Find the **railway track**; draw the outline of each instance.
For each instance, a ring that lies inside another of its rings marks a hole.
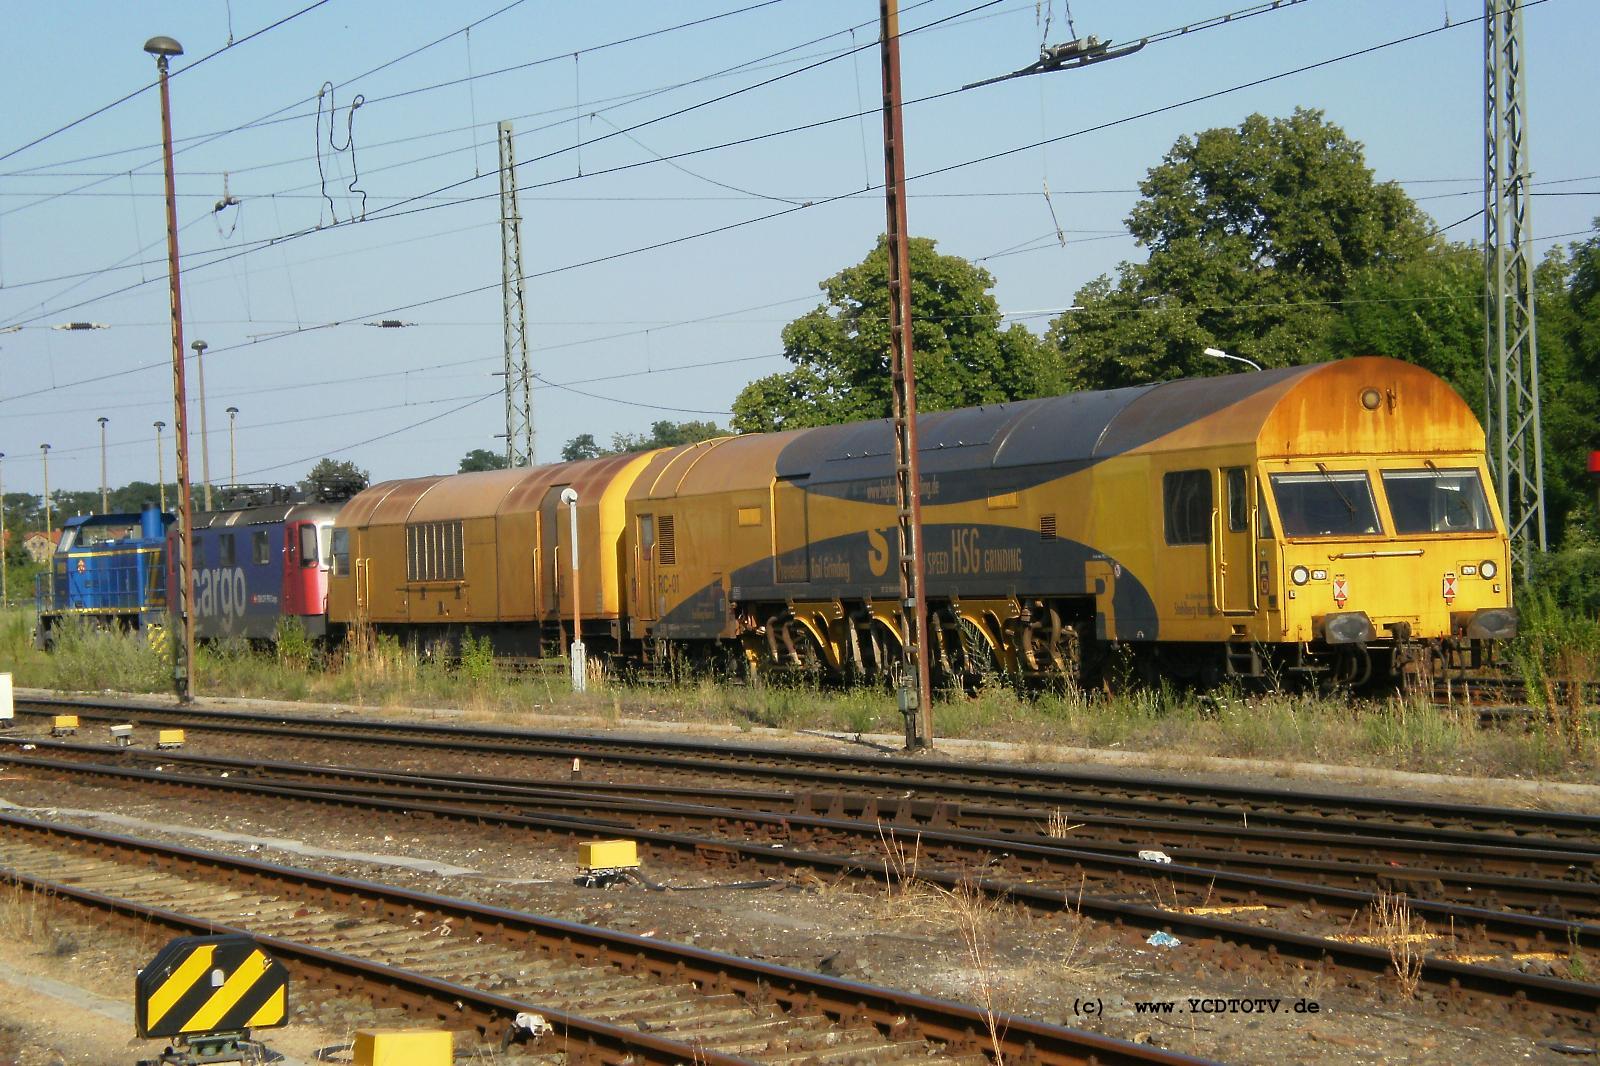
[[[0,814],[0,879],[52,901],[69,901],[111,919],[189,933],[242,932],[254,936],[298,976],[345,994],[358,990],[382,1005],[400,1007],[438,1023],[559,1061],[733,1064],[753,1062],[944,1061],[975,1066],[996,1057],[1043,1064],[1181,1064],[1203,1060],[1018,1017],[988,1014],[976,1008],[629,934],[450,898],[240,858]],[[541,1037],[527,1019],[535,1013],[550,1030]]]
[[[701,786],[708,780],[797,793],[865,793],[979,806],[1078,809],[1090,804],[1100,814],[1216,825],[1362,834],[1402,840],[1480,843],[1490,836],[1500,841],[1537,840],[1541,846],[1592,848],[1600,841],[1600,815],[1345,795],[1258,786],[1200,785],[1145,776],[1126,776],[876,755],[825,753],[658,738],[573,734],[448,725],[153,706],[129,701],[30,698],[17,700],[18,716],[36,719],[63,712],[106,724],[132,722],[154,727],[178,725],[200,734],[270,737],[275,744],[357,745],[533,760],[548,775],[580,758],[591,774],[646,775],[653,781]]]
[[[1373,894],[1178,864],[1154,865],[1107,854],[915,829],[899,839],[927,857],[914,876],[953,891],[968,885],[1046,913],[1077,913],[1103,921],[1175,933],[1195,942],[1196,951],[1227,957],[1239,948],[1370,976],[1387,972],[1393,963],[1385,948],[1218,917],[1213,900],[1266,900],[1312,906],[1318,914],[1355,916],[1373,905]],[[364,796],[356,789],[245,780],[28,757],[5,756],[6,765],[48,772],[82,774],[166,788],[201,789],[218,793],[364,809],[412,818],[421,815],[561,839],[580,839],[626,831],[649,857],[681,862],[686,858],[716,866],[750,866],[770,873],[806,869],[824,876],[893,881],[904,873],[862,852],[884,842],[885,827],[854,822],[706,808],[700,816],[746,830],[765,827],[766,839],[742,840],[642,829],[626,822],[561,815],[497,812],[483,806]],[[1517,972],[1507,967],[1519,950],[1597,945],[1600,929],[1586,924],[1415,900],[1413,911],[1452,931],[1452,948],[1498,946],[1505,956],[1492,965],[1456,961],[1441,954],[1429,955],[1421,979],[1458,1009],[1481,1009],[1492,1002],[1522,1008],[1534,1006],[1587,1029],[1600,1022],[1600,986]],[[1118,889],[1101,895],[1107,883]]]
[[[1472,678],[1437,678],[1431,684],[1432,699],[1435,703],[1476,709],[1489,720],[1503,720],[1519,716],[1532,718],[1538,711],[1532,707],[1526,682],[1522,678],[1492,675]],[[1587,709],[1592,713],[1600,701],[1600,683],[1552,680],[1539,695],[1541,704],[1546,707]]]
[[[1049,813],[1000,811],[1011,833],[995,832],[994,812],[871,803],[847,816],[841,809],[813,810],[815,798],[742,793],[746,806],[726,806],[727,790],[674,790],[672,800],[657,789],[638,797],[629,786],[573,789],[557,781],[538,788],[529,783],[414,774],[36,741],[36,749],[70,760],[115,759],[117,763],[179,769],[227,784],[281,786],[347,796],[353,803],[375,799],[457,810],[463,807],[603,822],[614,829],[689,832],[770,844],[820,846],[864,861],[886,833],[912,837],[929,857],[1022,880],[1066,884],[1093,876],[1121,891],[1153,869],[1138,853],[1156,851],[1176,865],[1166,873],[1174,879],[1202,878],[1206,892],[1228,902],[1310,903],[1347,916],[1371,905],[1373,892],[1403,892],[1417,902],[1463,904],[1473,911],[1445,910],[1429,916],[1463,930],[1481,930],[1488,941],[1521,950],[1532,942],[1555,940],[1583,944],[1593,935],[1585,926],[1600,917],[1600,845],[1587,852],[1534,846],[1419,845],[1360,837],[1350,845],[1366,859],[1330,858],[1319,834],[1290,834],[1313,857],[1292,858],[1273,852],[1284,836],[1269,830],[1226,830],[1234,850],[1212,847],[1172,848],[1158,829],[1144,828],[1133,841],[1051,837],[1045,830]],[[1502,927],[1469,919],[1484,911],[1511,910],[1540,917],[1540,922]],[[0,763],[49,771],[64,769],[58,761],[0,755]],[[1110,857],[1092,868],[1082,861],[1087,850]],[[1482,867],[1492,864],[1514,872],[1493,874]],[[83,772],[112,772],[109,767],[89,765]],[[1356,895],[1329,894],[1329,888],[1355,890]],[[1565,929],[1543,919],[1565,921]]]

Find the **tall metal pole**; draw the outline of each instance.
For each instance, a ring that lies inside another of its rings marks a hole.
[[[203,504],[207,513],[213,509],[212,490],[210,475],[205,381],[203,355],[208,346],[205,341],[196,339],[191,346],[196,354],[199,395],[199,407],[202,462]]]
[[[101,480],[102,514],[109,514],[109,497],[107,469],[106,427],[109,421],[108,417],[102,416],[97,419],[101,429]]]
[[[915,369],[911,315],[911,282],[904,188],[904,139],[901,109],[897,0],[880,0],[885,176],[891,339],[892,416],[894,437],[898,519],[900,605],[904,616],[903,673],[899,686],[901,710],[905,718],[907,750],[921,750],[933,747],[931,691],[927,646],[927,613],[916,420]]]
[[[581,607],[577,504],[579,499],[577,492],[569,486],[561,492],[560,501],[568,507],[570,524],[570,546],[573,606],[573,639],[570,651],[570,660],[574,692],[586,692],[586,651],[581,632]]]
[[[1492,471],[1496,479],[1515,564],[1525,577],[1534,549],[1542,553],[1547,547],[1538,359],[1535,318],[1534,266],[1529,215],[1531,174],[1526,146],[1527,105],[1523,79],[1522,0],[1485,0],[1485,174],[1486,426]]]
[[[42,462],[44,516],[44,531],[47,539],[53,530],[48,475],[48,453],[51,447],[47,442],[40,445]]]
[[[167,424],[163,421],[158,420],[153,423],[156,433],[156,445],[158,465],[158,480],[159,508],[161,512],[165,514],[166,504],[164,474],[164,460],[162,438],[162,431]]]
[[[532,378],[528,347],[520,213],[518,205],[512,123],[503,120],[498,127],[500,173],[502,249],[506,459],[510,468],[531,466],[535,459],[535,433],[532,409]]]
[[[177,588],[168,592],[174,618],[181,626],[181,639],[175,641],[173,679],[178,700],[185,703],[192,701],[192,668],[194,643],[194,626],[191,606],[193,589],[192,492],[189,474],[185,366],[182,331],[180,277],[168,81],[168,56],[184,54],[180,44],[169,37],[154,37],[145,43],[145,50],[156,57],[159,75],[164,161],[173,362],[174,401],[179,510],[174,569]]]
[[[225,409],[229,417],[229,456],[230,472],[229,485],[231,489],[236,486],[236,442],[235,438],[236,420],[239,409],[235,406],[230,406]]]

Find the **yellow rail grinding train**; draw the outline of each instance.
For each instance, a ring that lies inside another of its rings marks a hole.
[[[1347,683],[1481,666],[1517,628],[1508,579],[1508,545],[1484,462],[1484,432],[1460,396],[1433,374],[1390,358],[1369,358],[932,413],[919,419],[931,664],[950,683],[993,672],[1043,679],[1094,680],[1114,662],[1185,679],[1295,674]],[[470,629],[510,655],[558,654],[570,637],[574,590],[565,488],[578,492],[579,608],[590,649],[646,661],[675,656],[706,660],[731,652],[743,667],[871,679],[891,673],[901,653],[890,423],[883,421],[716,439],[694,445],[537,468],[391,481],[368,488],[341,511],[334,532],[329,621],[450,643]]]

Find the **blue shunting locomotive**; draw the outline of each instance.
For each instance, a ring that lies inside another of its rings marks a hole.
[[[175,518],[148,504],[140,514],[109,514],[78,516],[66,520],[48,572],[39,576],[34,591],[38,613],[37,644],[46,650],[53,644],[60,628],[74,619],[92,625],[142,631],[152,625],[163,625],[167,611],[166,534]]]

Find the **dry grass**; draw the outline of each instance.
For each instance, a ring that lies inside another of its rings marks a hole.
[[[1591,782],[1600,770],[1600,710],[1580,703],[1581,681],[1600,676],[1600,633],[1556,631],[1550,622],[1522,656],[1531,694],[1546,707],[1530,729],[1522,721],[1484,728],[1470,709],[1435,707],[1425,701],[1322,699],[1279,692],[1202,699],[1163,688],[1110,697],[1075,690],[1024,697],[1005,685],[987,685],[973,697],[941,697],[934,706],[937,736],[1014,741],[1026,763],[1062,758],[1057,747],[1181,753],[1180,757],[1247,757],[1474,775]],[[602,658],[590,658],[590,692],[573,694],[563,661],[521,670],[495,662],[479,639],[457,657],[421,652],[363,626],[340,648],[327,651],[293,634],[277,653],[261,653],[238,644],[197,648],[194,676],[198,693],[385,707],[436,707],[464,711],[471,721],[517,726],[538,717],[616,725],[628,718],[738,728],[814,729],[847,734],[896,733],[901,725],[890,695],[876,688],[833,690],[806,683],[734,683],[719,675],[633,681],[609,673]],[[170,656],[163,645],[119,634],[66,633],[57,654],[47,656],[31,647],[31,612],[0,612],[0,657],[20,685],[65,691],[163,692],[171,686]]]
[[[1368,915],[1369,934],[1387,949],[1398,987],[1404,999],[1415,998],[1424,962],[1421,947],[1429,938],[1426,923],[1414,916],[1406,894],[1379,891]]]
[[[1005,1066],[1004,1038],[1005,1030],[998,1005],[999,989],[999,973],[996,961],[996,930],[998,913],[1002,904],[971,879],[963,879],[956,888],[942,893],[953,915],[957,931],[971,967],[972,989],[971,1001],[982,1011],[996,1066]]]
[[[1049,812],[1047,822],[1044,828],[1045,835],[1052,839],[1066,839],[1076,830],[1082,827],[1082,823],[1071,824],[1071,820],[1065,811],[1059,808],[1053,808]]]
[[[897,835],[893,827],[884,825],[881,821],[877,823],[878,836],[877,855],[884,872],[884,893],[880,900],[884,919],[897,922],[927,923],[940,921],[944,916],[946,891],[918,876],[921,860],[920,833],[915,834],[908,844]]]

